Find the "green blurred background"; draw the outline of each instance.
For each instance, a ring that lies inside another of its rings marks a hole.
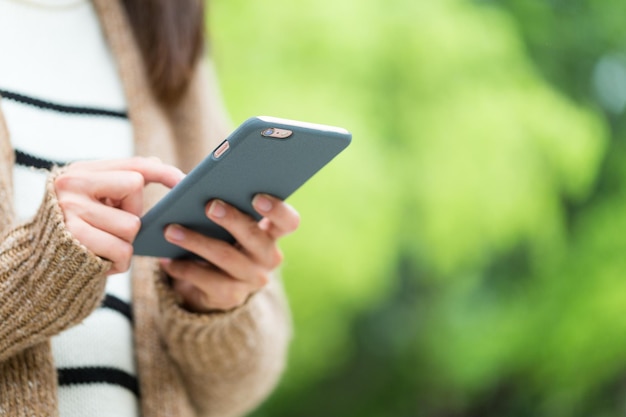
[[[626,2],[612,0],[210,0],[209,31],[225,100],[235,125],[252,115],[263,114],[347,127],[355,135],[350,147],[289,200],[303,215],[300,231],[282,242],[287,257],[283,276],[294,314],[295,335],[285,376],[275,394],[253,415],[257,417],[356,416],[360,417],[529,416],[623,416],[626,411],[626,187]]]

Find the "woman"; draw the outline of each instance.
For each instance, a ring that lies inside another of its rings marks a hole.
[[[237,238],[236,246],[213,240],[172,224],[165,232],[167,240],[198,254],[205,262],[135,258],[131,268],[132,241],[139,228],[141,213],[184,176],[178,168],[187,171],[229,132],[211,70],[202,57],[203,8],[200,0],[92,0],[0,0],[0,157],[0,416],[87,416],[236,416],[251,410],[272,390],[283,368],[289,336],[289,316],[279,282],[272,273],[282,261],[276,240],[298,228],[298,214],[284,203],[264,194],[254,197],[253,205],[265,218],[259,223],[221,201],[207,204],[207,215]]]

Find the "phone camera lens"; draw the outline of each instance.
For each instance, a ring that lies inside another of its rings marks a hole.
[[[272,136],[274,133],[275,132],[273,128],[269,128],[262,131],[262,135],[265,136]]]

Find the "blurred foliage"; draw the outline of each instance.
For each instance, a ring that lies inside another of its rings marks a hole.
[[[353,131],[353,144],[290,199],[304,218],[300,231],[282,242],[287,258],[283,273],[294,315],[295,335],[287,371],[279,389],[254,416],[396,416],[622,416],[626,401],[626,196],[623,185],[626,178],[626,24],[626,2],[585,0],[326,0],[289,2],[276,0],[214,0],[209,10],[210,43],[222,83],[224,97],[235,124],[257,113],[343,126]]]

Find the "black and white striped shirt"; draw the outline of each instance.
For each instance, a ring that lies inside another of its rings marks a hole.
[[[89,1],[72,8],[36,7],[18,2],[0,0],[0,82],[1,108],[6,119],[17,162],[14,171],[15,204],[18,217],[25,220],[35,214],[42,200],[47,171],[51,165],[86,159],[107,159],[128,157],[133,154],[132,130],[125,111],[126,104],[114,63],[99,27],[98,19]],[[59,379],[59,404],[61,417],[86,416],[139,416],[138,400],[139,395],[133,348],[131,293],[129,273],[108,277],[104,304],[82,323],[53,338],[52,348]],[[50,3],[53,7],[56,0],[38,0]]]

